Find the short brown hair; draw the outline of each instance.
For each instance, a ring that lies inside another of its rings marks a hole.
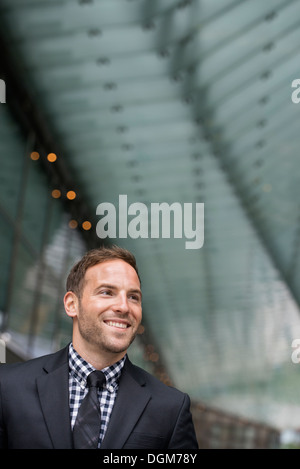
[[[67,291],[73,291],[80,299],[84,283],[84,279],[87,269],[93,266],[107,261],[116,260],[122,260],[132,266],[135,270],[140,281],[140,278],[135,257],[130,251],[115,245],[110,246],[104,246],[88,251],[72,268],[67,278],[66,285]]]

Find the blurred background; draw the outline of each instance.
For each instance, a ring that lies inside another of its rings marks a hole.
[[[292,340],[300,338],[300,269],[299,246],[300,237],[299,104],[292,101],[292,81],[300,77],[300,0],[68,0],[0,0],[0,65],[1,91],[0,118],[0,338],[6,342],[6,362],[24,360],[57,350],[70,341],[72,324],[64,312],[62,300],[68,271],[87,249],[113,242],[133,251],[142,277],[144,319],[137,338],[129,353],[131,359],[164,381],[190,394],[200,448],[277,448],[298,446],[300,427],[300,363],[292,358]],[[204,203],[204,246],[200,249],[185,249],[185,239],[163,238],[99,238],[96,232],[98,204],[108,202],[118,208],[120,194],[127,195],[128,203],[141,202],[150,209],[150,203]]]

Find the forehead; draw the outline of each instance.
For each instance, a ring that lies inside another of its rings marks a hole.
[[[136,288],[140,286],[140,282],[137,274],[135,270],[131,265],[124,261],[120,260],[112,260],[110,261],[106,261],[88,268],[85,275],[85,282],[96,283],[108,282],[108,280],[110,284],[121,284]]]

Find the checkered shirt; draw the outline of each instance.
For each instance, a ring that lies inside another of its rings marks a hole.
[[[88,390],[86,386],[86,382],[87,376],[96,369],[87,362],[76,352],[71,342],[69,346],[69,394],[71,425],[73,429],[80,405]],[[119,380],[126,358],[126,354],[121,360],[112,365],[101,370],[105,374],[106,382],[102,390],[98,391],[101,413],[101,427],[99,437],[98,448],[99,448],[104,437],[109,421],[119,386]]]

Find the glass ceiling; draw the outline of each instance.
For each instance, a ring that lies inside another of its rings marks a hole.
[[[95,212],[99,203],[109,202],[118,207],[120,194],[127,195],[129,204],[140,201],[148,207],[154,202],[205,203],[204,244],[200,250],[186,250],[183,239],[126,238],[111,240],[132,250],[138,259],[143,285],[145,323],[151,331],[161,358],[173,383],[197,400],[281,428],[298,426],[300,416],[299,369],[291,360],[292,340],[300,337],[299,197],[300,193],[298,107],[291,99],[291,82],[299,76],[300,0],[142,0],[1,0],[0,5],[1,30],[12,57],[18,62],[20,83],[25,86],[47,125],[51,139],[62,148],[58,158],[63,161],[78,196],[88,207],[94,235],[99,217]]]

